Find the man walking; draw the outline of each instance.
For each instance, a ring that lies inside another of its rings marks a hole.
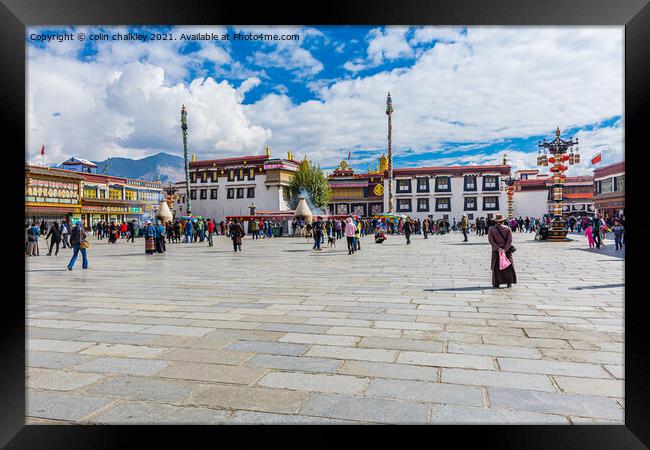
[[[468,242],[467,235],[467,230],[469,227],[469,222],[466,214],[463,214],[460,226],[464,237],[464,241],[462,242]]]

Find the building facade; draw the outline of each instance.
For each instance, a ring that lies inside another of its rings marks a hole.
[[[600,168],[594,170],[593,188],[595,208],[598,213],[602,216],[616,217],[617,216],[624,216],[625,202],[625,162],[623,161]]]
[[[82,175],[64,170],[34,166],[25,164],[25,220],[31,223],[35,222],[40,223],[43,219],[47,222],[56,221],[60,222],[80,219]]]
[[[513,214],[514,218],[523,217],[534,217],[539,218],[553,213],[552,180],[545,175],[540,174],[538,169],[531,170],[520,170],[515,173],[515,189],[513,197]],[[562,195],[563,209],[563,215],[567,217],[573,215],[593,215],[595,211],[593,195],[593,176],[575,176],[565,178]]]
[[[287,159],[271,158],[268,147],[266,155],[246,156],[241,157],[193,161],[189,163],[190,181],[189,194],[192,206],[192,215],[212,218],[218,221],[223,220],[228,216],[249,215],[252,207],[257,210],[272,211],[288,211],[286,188],[291,180],[293,172],[298,171],[299,163],[293,160],[293,155],[289,153]],[[187,215],[188,197],[184,181],[176,183],[176,200],[174,204],[174,212],[177,217]]]
[[[119,222],[135,220],[141,221],[153,218],[159,204],[164,198],[161,182],[130,179],[121,177],[86,173],[80,173],[83,179],[82,184],[81,220],[87,228],[100,221],[112,221]]]
[[[88,228],[99,221],[118,222],[129,221],[134,219],[140,221],[153,218],[159,204],[164,198],[164,193],[160,182],[145,181],[79,171],[31,166],[26,163],[25,195],[26,219],[50,222],[66,220],[79,220]]]
[[[435,220],[444,219],[452,223],[453,219],[459,220],[466,213],[470,221],[480,217],[490,218],[498,214],[506,215],[507,211],[506,195],[502,188],[502,178],[510,174],[510,165],[477,165],[475,166],[445,166],[393,169],[393,198],[395,211],[422,220],[427,217]],[[384,210],[388,211],[388,179],[384,178]]]
[[[384,173],[387,169],[387,158],[383,154],[373,172],[368,168],[368,173],[356,173],[346,161],[342,161],[336,169],[328,177],[328,183],[331,189],[328,207],[328,213],[332,215],[338,215],[355,214],[363,217],[376,215],[384,212]]]

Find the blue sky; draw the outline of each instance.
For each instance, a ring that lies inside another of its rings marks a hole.
[[[275,156],[285,156],[290,149],[299,158],[306,156],[330,170],[351,152],[351,165],[362,172],[386,150],[385,94],[390,90],[393,98],[393,143],[396,166],[459,164],[492,164],[500,161],[504,152],[517,169],[534,165],[538,140],[551,137],[557,125],[568,135],[580,137],[583,161],[602,151],[605,163],[623,159],[623,29],[619,27],[578,28],[466,27],[372,27],[350,26],[300,27],[67,27],[59,29],[31,28],[27,30],[29,123],[27,160],[36,159],[43,143],[53,163],[72,155],[92,159],[120,156],[138,158],[162,151],[180,155],[179,105],[187,105],[191,149],[199,159],[262,153],[268,144]],[[34,41],[31,34],[55,35],[64,32],[89,36],[101,33],[171,33],[177,40],[148,42],[118,41]],[[299,34],[299,41],[181,41],[179,36],[200,33],[236,33]],[[585,163],[575,173],[587,173],[592,169]]]

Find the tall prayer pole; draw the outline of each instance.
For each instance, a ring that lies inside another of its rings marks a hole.
[[[389,91],[388,93],[386,105],[386,113],[388,117],[388,170],[389,174],[388,187],[388,212],[393,212],[393,200],[392,181],[393,177],[392,160],[392,123],[391,118],[393,110],[391,97]]]
[[[181,116],[181,124],[183,141],[184,151],[184,164],[186,187],[187,213],[190,217],[192,208],[191,203],[190,187],[189,166],[188,156],[187,135],[187,122],[186,117],[187,115],[186,110],[184,105],[182,105]]]

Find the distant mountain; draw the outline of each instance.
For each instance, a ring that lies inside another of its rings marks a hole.
[[[165,184],[169,182],[182,181],[184,178],[184,160],[180,157],[164,153],[158,153],[158,154],[137,160],[128,158],[116,157],[110,158],[104,161],[93,161],[97,166],[97,173],[101,174],[108,163],[104,174],[122,177],[155,181],[159,180]]]

